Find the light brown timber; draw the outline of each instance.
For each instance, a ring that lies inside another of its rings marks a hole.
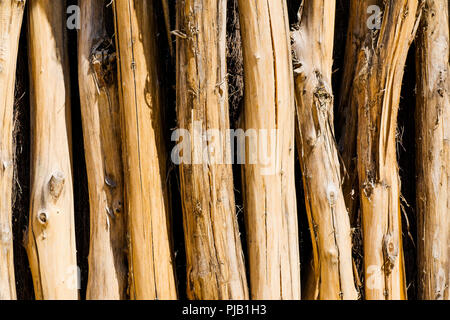
[[[251,129],[256,130],[257,140],[251,139],[246,151],[252,150],[246,157],[243,179],[248,242],[251,292],[252,299],[300,299],[300,269],[296,199],[294,174],[295,132],[295,119],[294,90],[287,8],[285,0],[257,1],[239,0],[239,7],[243,48],[245,93],[244,120],[246,130]]]
[[[135,299],[159,299],[168,300],[177,298],[170,238],[169,210],[166,180],[166,155],[162,125],[162,100],[160,94],[157,66],[157,60],[155,13],[152,1],[115,0],[114,5],[116,39],[118,54],[119,96],[122,115],[122,132],[126,202],[126,209],[128,217],[130,298]]]
[[[127,282],[126,251],[126,225],[124,208],[123,171],[121,154],[120,113],[117,85],[116,57],[113,40],[109,37],[106,31],[105,11],[107,2],[103,0],[80,0],[81,18],[81,29],[78,35],[78,69],[86,164],[89,186],[90,230],[89,270],[86,299],[116,300],[126,298]]]
[[[335,0],[305,0],[299,12],[300,23],[293,28],[292,37],[295,83],[295,92],[297,107],[299,154],[303,176],[305,200],[313,246],[313,272],[310,276],[315,277],[311,292],[304,292],[304,297],[311,299],[334,300],[347,299],[357,299],[358,295],[355,289],[352,262],[352,249],[350,221],[341,186],[342,182],[338,152],[334,135],[333,112],[333,93],[331,81],[333,58],[335,11]]]
[[[25,241],[32,274],[36,298],[45,300],[64,299],[78,299],[78,274],[75,241],[74,210],[71,157],[70,94],[69,69],[66,42],[65,1],[39,0],[30,0],[28,10],[28,44],[29,48],[31,115],[31,191],[29,225]]]
[[[21,30],[25,1],[10,0],[0,1],[0,300],[16,300],[16,290],[14,270],[13,249],[12,214],[12,209],[14,158],[13,132],[14,128],[14,96],[16,67],[20,32]]]
[[[421,23],[418,30],[417,51],[417,69],[416,143],[417,149],[416,155],[417,187],[418,244],[417,248],[418,270],[418,291],[420,299],[429,300],[450,300],[449,288],[450,266],[449,254],[450,246],[450,95],[449,40],[449,25],[448,2],[439,0],[426,0]]]

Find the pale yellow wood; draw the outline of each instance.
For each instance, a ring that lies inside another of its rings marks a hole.
[[[0,300],[5,300],[16,299],[16,295],[13,254],[12,211],[13,171],[14,148],[12,135],[14,128],[13,114],[14,104],[14,94],[17,56],[19,43],[19,38],[22,22],[25,1],[9,0],[0,1]]]
[[[334,136],[333,111],[333,93],[331,82],[333,59],[335,8],[335,0],[305,0],[299,14],[300,21],[292,33],[292,40],[297,107],[299,155],[302,168],[307,211],[313,246],[313,272],[310,276],[314,278],[308,291],[303,293],[305,298],[325,300],[357,299],[358,295],[354,285],[350,220],[346,208],[341,185],[342,181],[338,153]]]
[[[166,164],[167,158],[162,131],[162,107],[157,68],[158,64],[154,9],[152,1],[115,0],[114,4],[116,39],[119,61],[118,67],[120,104],[123,119],[122,123],[124,170],[126,193],[126,208],[128,215],[130,298],[135,299],[177,299],[174,274],[173,259],[170,242],[169,211],[166,181]]]
[[[31,192],[29,225],[25,241],[34,283],[35,295],[37,299],[78,299],[77,265],[75,241],[74,210],[71,159],[70,110],[70,92],[68,59],[65,40],[66,25],[65,14],[66,10],[65,1],[39,0],[29,0],[28,36],[30,73],[31,119]]]
[[[113,300],[126,298],[127,282],[126,250],[126,218],[124,209],[123,171],[121,154],[120,111],[118,95],[116,59],[114,43],[105,30],[106,23],[105,16],[106,4],[105,0],[80,0],[81,16],[81,30],[78,34],[78,74],[84,137],[85,154],[89,188],[90,210],[90,230],[89,271],[86,298],[91,299]]]
[[[417,132],[416,139],[417,151],[416,155],[417,189],[418,240],[417,249],[419,298],[427,300],[450,300],[449,280],[450,272],[450,137],[450,78],[449,55],[449,25],[448,2],[440,0],[426,0],[421,24],[418,31],[417,52],[417,97],[416,124]]]
[[[295,149],[294,136],[295,122],[294,89],[287,9],[285,0],[257,1],[240,0],[239,5],[244,61],[245,87],[245,129],[265,130],[268,144],[258,145],[262,154],[273,151],[272,158],[266,166],[261,158],[254,164],[246,163],[243,179],[249,256],[251,295],[252,299],[300,299],[300,270],[296,199],[294,173],[294,157]],[[276,140],[269,138],[273,130],[277,130]]]
[[[187,294],[190,299],[248,299],[248,289],[235,207],[233,175],[231,164],[230,142],[227,135],[229,128],[228,92],[226,61],[226,0],[185,0],[178,4],[177,27],[178,33],[186,36],[178,36],[177,43],[177,108],[179,128],[189,130],[192,139],[188,143],[192,155],[200,151],[204,156],[201,164],[181,163],[180,168],[181,191],[183,207],[187,264]],[[215,130],[221,137],[212,137],[208,142],[195,139],[194,130]]]

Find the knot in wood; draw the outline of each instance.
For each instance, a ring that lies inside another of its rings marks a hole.
[[[65,178],[63,173],[61,172],[55,172],[50,179],[49,184],[49,191],[54,200],[57,200],[60,196],[62,192],[65,182]]]
[[[37,216],[38,221],[41,225],[46,226],[48,223],[50,216],[48,212],[44,210],[43,210],[39,212]]]

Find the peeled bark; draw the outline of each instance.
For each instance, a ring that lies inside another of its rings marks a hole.
[[[418,247],[418,276],[419,298],[427,300],[450,300],[449,289],[450,263],[449,259],[450,237],[450,103],[449,30],[448,2],[439,0],[426,0],[422,21],[419,28],[417,46],[417,99],[416,120],[417,132],[416,139],[417,151],[416,155],[417,171]]]
[[[403,74],[407,54],[415,33],[418,0],[381,1],[377,3],[383,13],[381,30],[367,28],[363,40],[363,45],[357,55],[358,59],[353,86],[352,98],[358,107],[357,162],[363,225],[364,261],[365,267],[365,289],[366,299],[406,299],[406,290],[402,238],[400,199],[400,181],[396,156],[396,140],[397,118]],[[359,19],[367,20],[367,15],[363,10]],[[366,1],[366,9],[370,1]]]
[[[128,215],[130,298],[135,299],[173,299],[177,297],[170,240],[169,223],[169,211],[166,180],[166,155],[161,123],[162,102],[159,90],[160,83],[158,79],[155,19],[152,1],[115,0],[114,5],[116,36],[119,60],[118,70],[119,78],[119,96],[122,115],[123,156],[124,161],[127,210]]]
[[[179,128],[187,130],[191,133],[191,140],[182,142],[191,150],[192,157],[180,165],[181,192],[183,205],[187,266],[187,293],[189,299],[236,299],[240,300],[249,298],[245,270],[235,207],[233,176],[231,161],[230,141],[228,137],[229,126],[228,93],[226,59],[226,0],[185,0],[178,4],[177,77],[177,108]],[[200,136],[208,130],[215,130],[219,136],[212,134],[207,141],[196,139],[196,129]],[[200,163],[195,158],[199,153],[202,157]]]
[[[300,299],[300,270],[296,199],[294,173],[294,138],[295,122],[294,89],[287,10],[285,0],[257,1],[239,0],[239,7],[243,48],[244,66],[245,98],[244,117],[245,129],[256,130],[257,141],[251,140],[247,150],[254,151],[247,156],[254,158],[259,154],[255,162],[246,159],[244,169],[244,192],[247,228],[250,272],[251,292],[252,299]]]
[[[341,186],[340,164],[334,135],[333,114],[333,96],[331,82],[333,59],[335,0],[304,0],[299,14],[300,22],[292,34],[294,59],[295,89],[299,135],[299,155],[302,169],[307,211],[313,246],[313,273],[314,281],[311,292],[305,292],[304,296],[310,299],[334,300],[345,299],[357,299],[358,295],[354,284],[352,261],[352,251],[350,223]]]
[[[82,26],[78,40],[79,81],[84,139],[85,155],[89,187],[90,209],[90,233],[89,274],[87,288],[87,299],[99,299],[114,300],[126,298],[127,280],[126,253],[126,232],[125,215],[123,211],[123,174],[121,154],[120,125],[120,112],[117,88],[116,57],[113,43],[105,29],[105,18],[106,2],[102,0],[80,0]]]
[[[12,215],[13,167],[14,150],[12,133],[14,129],[14,95],[17,55],[18,51],[20,33],[25,3],[24,1],[8,0],[0,1],[0,300],[7,300],[16,299],[16,295],[13,254]]]
[[[364,1],[354,0],[350,0],[350,12],[344,62],[344,69],[338,106],[337,119],[337,123],[340,127],[340,134],[338,138],[339,149],[342,159],[342,163],[343,193],[350,218],[351,223],[355,223],[359,206],[359,195],[357,167],[357,146],[358,106],[355,100],[352,96],[353,92],[353,82],[355,75],[358,59],[358,55],[364,43],[364,39],[368,29],[368,18],[367,11],[369,6],[377,4],[377,0]],[[370,21],[372,23],[377,22],[373,16]]]
[[[78,299],[74,215],[71,156],[70,111],[70,94],[69,71],[66,43],[65,1],[31,0],[29,4],[28,36],[31,92],[31,195],[29,225],[25,242],[32,274],[36,298],[48,300],[59,299]]]

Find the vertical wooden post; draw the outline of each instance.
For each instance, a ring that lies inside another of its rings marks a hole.
[[[116,36],[118,54],[119,94],[122,117],[123,151],[125,175],[126,197],[126,209],[128,214],[130,297],[134,299],[173,299],[177,297],[169,232],[169,211],[166,181],[166,158],[165,142],[162,135],[161,101],[157,68],[158,63],[156,43],[155,14],[152,1],[115,0],[114,5]]]
[[[314,299],[334,300],[345,299],[357,299],[358,295],[355,288],[353,275],[351,234],[350,223],[341,186],[341,176],[338,152],[334,135],[333,112],[333,95],[331,83],[334,38],[335,0],[304,0],[300,13],[300,22],[292,34],[294,67],[299,135],[299,155],[302,169],[307,210],[313,246],[314,283],[312,292],[306,292],[304,296]]]
[[[14,153],[13,139],[12,135],[14,127],[13,115],[14,103],[14,94],[17,56],[25,1],[7,0],[0,2],[0,300],[5,300],[16,299],[13,253],[12,218],[13,163]]]
[[[126,298],[127,280],[126,253],[126,227],[124,207],[123,172],[121,153],[120,112],[118,95],[116,59],[114,42],[108,35],[105,29],[105,13],[107,1],[102,0],[80,0],[81,16],[81,29],[78,35],[78,69],[86,164],[89,187],[90,209],[90,234],[89,273],[87,289],[87,299],[105,299],[109,300]]]
[[[394,0],[376,2],[383,15],[380,30],[365,28],[362,47],[358,54],[358,59],[353,86],[353,98],[358,107],[357,162],[363,225],[363,232],[365,279],[365,289],[366,299],[406,299],[406,290],[402,238],[400,199],[400,180],[396,155],[396,141],[397,119],[402,81],[407,54],[415,33],[418,0]],[[370,0],[365,0],[365,10],[359,13],[359,19],[368,20],[367,10]]]
[[[29,225],[27,232],[26,245],[37,299],[78,299],[77,280],[78,271],[76,256],[71,156],[69,67],[65,39],[66,22],[65,17],[65,1],[39,0],[30,0],[28,28],[31,95],[31,123],[32,127],[31,138],[31,203]]]
[[[226,64],[226,0],[186,0],[178,3],[177,30],[184,35],[179,35],[177,41],[177,107],[179,128],[190,131],[190,141],[183,141],[186,150],[190,148],[192,157],[185,157],[180,165],[181,189],[184,217],[187,264],[187,283],[188,297],[192,299],[248,299],[248,293],[245,269],[235,209],[234,190],[229,134],[228,90]],[[207,141],[195,138],[197,129],[200,135],[211,133]],[[197,165],[194,158],[199,152],[202,157]],[[188,154],[184,149],[184,157]]]
[[[449,254],[450,246],[450,79],[449,56],[449,27],[448,2],[439,0],[426,0],[421,24],[418,31],[417,54],[417,99],[416,122],[417,133],[416,138],[417,151],[416,156],[417,169],[418,247],[418,278],[419,298],[427,300],[450,300],[449,288],[450,266]]]
[[[285,0],[257,1],[239,0],[239,7],[244,59],[245,89],[245,129],[251,129],[256,135],[256,139],[250,139],[250,147],[245,149],[255,151],[247,156],[258,159],[248,160],[244,167],[245,203],[248,237],[251,290],[252,299],[300,299],[300,270],[296,199],[294,173],[294,140],[295,122],[294,89],[287,9]]]

